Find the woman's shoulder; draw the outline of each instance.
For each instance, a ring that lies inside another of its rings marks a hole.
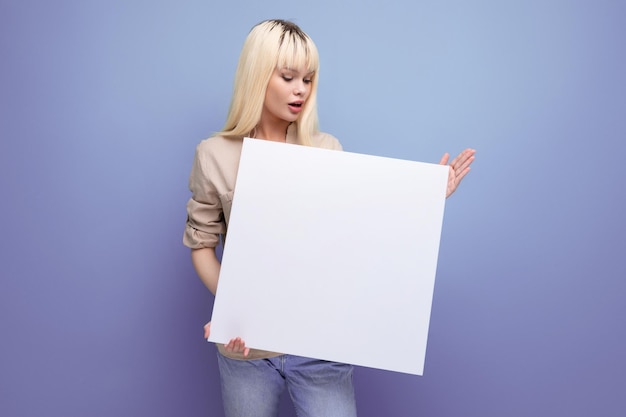
[[[316,132],[311,138],[312,146],[321,148],[326,149],[337,150],[341,150],[343,149],[341,144],[337,138],[330,134],[325,132]]]
[[[239,154],[242,148],[243,138],[229,138],[222,136],[212,136],[201,141],[197,146],[196,150],[199,155],[206,157],[222,157],[229,154]]]

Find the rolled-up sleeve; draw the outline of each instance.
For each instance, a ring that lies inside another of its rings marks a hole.
[[[216,247],[220,241],[220,236],[226,233],[226,225],[222,205],[218,193],[207,174],[207,156],[198,145],[195,155],[189,181],[189,187],[192,195],[187,204],[187,218],[183,241],[184,245],[193,249]]]

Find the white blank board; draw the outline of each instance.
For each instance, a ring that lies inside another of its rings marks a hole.
[[[245,138],[243,146],[216,298],[213,311],[210,341],[224,343],[240,335],[249,347],[418,375],[423,372],[439,245],[443,218],[448,167],[439,165],[328,150]]]

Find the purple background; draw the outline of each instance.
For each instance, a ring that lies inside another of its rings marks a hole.
[[[196,277],[181,239],[188,193],[187,180],[196,143],[220,128],[225,119],[237,57],[249,27],[266,17],[294,18],[316,41],[321,53],[320,117],[323,130],[336,134],[348,151],[434,162],[445,151],[457,152],[468,145],[479,150],[476,166],[446,210],[424,377],[360,368],[355,375],[360,416],[498,417],[503,416],[623,416],[626,411],[626,325],[624,157],[626,153],[626,3],[619,1],[318,1],[314,2],[45,1],[0,0],[0,313],[0,415],[4,417],[60,416],[222,416],[214,347],[201,339],[202,325],[210,316],[212,298]],[[372,245],[385,245],[385,236],[372,236]],[[388,341],[390,355],[403,338]],[[282,416],[294,416],[285,398]]]

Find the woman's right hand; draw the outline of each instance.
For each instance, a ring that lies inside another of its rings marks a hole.
[[[245,342],[239,337],[230,340],[225,346],[226,351],[230,353],[243,353],[243,356],[246,357],[249,355],[250,349],[245,346]],[[210,328],[211,322],[204,325],[204,335],[205,339],[208,339],[210,335]]]

